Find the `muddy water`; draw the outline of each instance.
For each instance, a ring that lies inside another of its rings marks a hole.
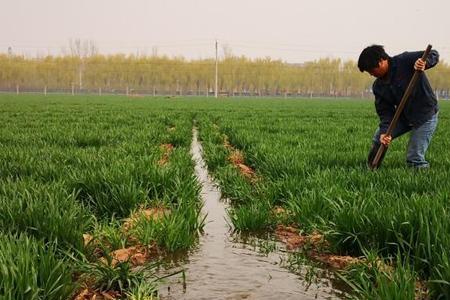
[[[196,175],[201,185],[201,195],[204,202],[203,212],[206,216],[206,224],[204,228],[204,234],[200,239],[199,247],[184,260],[178,267],[186,269],[186,280],[184,285],[180,276],[172,278],[160,288],[160,298],[165,299],[314,299],[338,299],[330,286],[319,286],[313,285],[307,288],[308,284],[297,275],[291,273],[279,266],[280,258],[275,252],[265,256],[233,240],[229,223],[226,219],[226,205],[221,200],[221,192],[208,175],[207,169],[202,156],[202,148],[197,139],[197,132],[194,127],[193,134],[193,139],[191,151],[196,164],[195,169]]]

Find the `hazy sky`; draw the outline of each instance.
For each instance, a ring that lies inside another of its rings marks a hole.
[[[389,55],[409,50],[423,50],[429,42],[440,52],[443,59],[450,62],[450,0],[430,0],[426,1],[410,0],[249,0],[53,0],[0,0],[0,52],[7,52],[9,45],[15,53],[31,55],[61,54],[63,47],[68,48],[70,39],[93,40],[101,53],[128,53],[151,54],[155,46],[159,54],[180,55],[190,58],[214,57],[214,40],[218,38],[220,51],[223,55],[223,45],[227,45],[233,54],[254,57],[268,56],[290,62],[301,62],[326,57],[337,57],[356,60],[360,52],[365,46],[375,43],[384,44]]]

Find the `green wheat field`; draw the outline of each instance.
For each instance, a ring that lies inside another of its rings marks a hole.
[[[433,299],[450,299],[450,102],[441,101],[438,127],[427,155],[431,169],[417,172],[405,166],[407,135],[393,141],[380,170],[368,171],[366,159],[378,121],[372,100],[330,99],[262,99],[173,97],[67,96],[3,95],[0,99],[0,299],[71,299],[87,284],[98,291],[115,291],[118,299],[146,299],[142,295],[153,295],[156,299],[159,280],[155,274],[158,263],[156,258],[137,270],[129,262],[113,263],[110,254],[116,250],[138,245],[157,248],[161,256],[194,248],[205,224],[201,212],[200,187],[195,177],[190,148],[193,126],[197,127],[209,171],[232,204],[228,212],[236,231],[254,234],[273,231],[280,224],[296,226],[306,233],[317,230],[324,234],[333,253],[365,258],[365,262],[340,271],[339,275],[351,291],[348,297],[358,299],[415,299],[418,285],[426,286],[426,297]],[[243,154],[245,164],[253,169],[258,180],[249,180],[228,160],[230,149],[223,144],[225,139]],[[130,230],[123,230],[123,221],[142,208],[163,208],[169,212],[160,219],[139,218]],[[290,212],[283,218],[279,218],[271,212],[276,206]],[[392,267],[389,271],[378,267],[380,261]],[[95,243],[86,243],[83,235],[92,236]]]

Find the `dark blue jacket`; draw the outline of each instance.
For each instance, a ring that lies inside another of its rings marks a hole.
[[[385,133],[395,113],[396,108],[400,101],[414,73],[414,65],[417,59],[422,57],[424,51],[416,52],[405,52],[399,55],[389,58],[389,67],[387,75],[383,79],[377,78],[373,85],[373,92],[375,96],[375,105],[377,113],[380,118],[380,133]],[[409,99],[400,117],[400,121],[405,122],[415,128],[419,127],[431,118],[438,110],[437,100],[435,95],[424,72],[421,72]],[[429,55],[426,62],[426,69],[433,67],[439,62],[439,55],[436,50],[432,50]]]

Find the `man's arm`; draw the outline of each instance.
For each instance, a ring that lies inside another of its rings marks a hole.
[[[402,53],[402,57],[406,63],[407,64],[414,68],[414,69],[423,71],[424,70],[429,69],[435,66],[439,61],[439,55],[438,51],[434,50],[431,50],[425,64],[424,65],[421,59],[421,58],[424,52],[425,51],[408,52]]]
[[[395,112],[395,107],[391,104],[383,99],[376,91],[376,89],[374,89],[376,111],[380,119],[379,127],[380,133],[380,138],[379,142],[385,145],[389,145],[392,139],[393,138],[385,134],[394,116]]]
[[[395,113],[395,107],[386,101],[385,102],[379,94],[375,93],[375,103],[376,111],[380,119],[379,127],[380,131],[381,134],[387,133],[386,132],[392,120]]]

